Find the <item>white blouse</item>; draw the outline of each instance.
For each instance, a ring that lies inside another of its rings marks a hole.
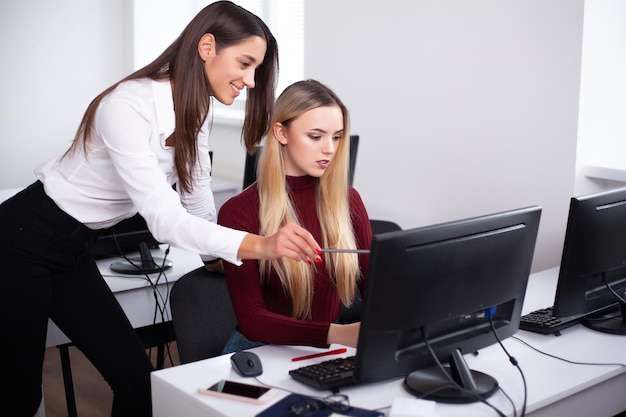
[[[178,193],[171,187],[178,179],[174,161],[174,148],[165,145],[165,140],[174,132],[175,122],[172,94],[169,81],[154,81],[149,78],[124,82],[102,100],[96,114],[93,134],[90,139],[88,156],[80,149],[72,154],[49,161],[36,168],[35,174],[44,185],[46,193],[64,211],[91,229],[99,229],[112,226],[121,220],[131,217],[138,212],[146,220],[149,230],[158,241],[186,250],[205,255],[203,259],[208,260],[218,257],[235,264],[240,264],[237,253],[246,232],[229,229],[216,224],[216,211],[211,185],[207,119],[198,136],[198,154],[200,162],[195,169],[192,193]]]

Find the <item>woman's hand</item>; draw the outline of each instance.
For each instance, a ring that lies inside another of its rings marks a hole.
[[[300,226],[293,223],[288,223],[279,229],[277,233],[268,237],[264,237],[252,234],[248,234],[243,240],[239,248],[238,257],[242,259],[275,259],[284,256],[297,260],[301,260],[312,264],[313,262],[322,263],[320,246],[309,232]]]
[[[355,348],[357,347],[360,328],[360,321],[355,323],[347,324],[336,324],[332,323],[329,328],[327,339],[327,344],[339,344]]]

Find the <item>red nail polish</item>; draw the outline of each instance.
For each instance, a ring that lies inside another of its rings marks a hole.
[[[318,258],[317,256],[315,260],[317,263],[321,263],[323,262],[322,258],[318,256]]]
[[[310,265],[314,264],[313,263],[310,259],[307,259],[307,263]]]
[[[320,255],[323,253],[321,249],[320,248],[316,248],[316,252]]]

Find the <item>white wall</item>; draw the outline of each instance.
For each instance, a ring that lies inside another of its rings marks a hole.
[[[95,95],[126,74],[132,65],[127,21],[132,17],[130,3],[124,0],[57,0],[53,2],[37,0],[0,0],[0,38],[3,42],[0,57],[0,127],[2,138],[0,188],[21,187],[34,181],[33,168],[38,164],[65,151],[70,144],[84,110]]]
[[[325,82],[344,99],[352,114],[352,132],[361,135],[355,182],[372,217],[392,219],[408,228],[537,204],[543,207],[534,270],[556,265],[560,258],[569,198],[574,190],[574,183],[583,14],[583,0],[520,0],[503,2],[499,0],[426,0],[422,1],[388,0],[381,2],[314,0],[306,3],[305,75]]]

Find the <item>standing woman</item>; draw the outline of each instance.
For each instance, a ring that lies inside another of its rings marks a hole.
[[[87,107],[73,143],[65,154],[35,169],[37,181],[0,206],[1,250],[7,260],[0,273],[3,298],[0,308],[1,333],[0,356],[4,361],[0,375],[0,416],[34,416],[41,401],[42,368],[48,318],[52,319],[104,376],[114,393],[111,416],[151,416],[150,373],[153,368],[142,345],[88,251],[99,229],[107,228],[140,212],[156,240],[203,255],[205,261],[219,258],[236,265],[243,259],[275,259],[283,256],[308,262],[318,257],[319,246],[310,233],[295,224],[287,224],[267,238],[215,225],[216,212],[212,193],[208,151],[209,113],[212,97],[229,106],[245,87],[249,88],[242,140],[251,150],[267,130],[273,101],[279,54],[274,36],[258,17],[227,0],[208,5],[187,26],[177,40],[154,61],[104,91]]]

